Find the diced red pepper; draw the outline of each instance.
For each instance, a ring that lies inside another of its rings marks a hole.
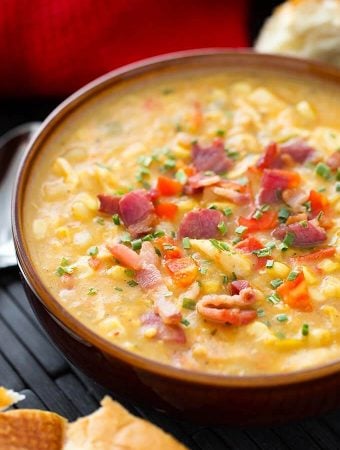
[[[310,263],[311,264],[326,258],[331,258],[329,257],[335,256],[334,255],[336,251],[335,247],[329,247],[301,256],[299,256],[295,258],[292,259],[299,264],[306,264]]]
[[[268,230],[274,229],[278,223],[277,212],[269,210],[270,211],[263,212],[262,216],[258,219],[252,218],[245,218],[241,216],[238,219],[239,225],[246,226],[247,230],[246,233],[257,232],[257,231]]]
[[[183,188],[182,184],[178,181],[165,176],[159,176],[158,178],[157,185],[157,189],[161,195],[166,196],[173,196],[177,195],[181,193]]]
[[[247,253],[251,253],[256,250],[260,250],[260,249],[264,248],[260,241],[253,237],[249,237],[245,239],[236,244],[235,248],[237,248]],[[265,266],[266,262],[268,259],[268,257],[258,257],[255,255],[253,256],[256,256],[257,260],[256,268],[261,268]]]
[[[177,246],[175,240],[172,238],[168,236],[163,236],[159,238],[156,238],[154,241],[155,246],[160,250],[165,260],[166,259],[170,259],[181,258],[183,255],[182,249]]]
[[[329,206],[329,202],[326,196],[323,194],[314,190],[310,190],[309,200],[311,204],[311,208],[313,216],[319,215],[320,211],[326,212],[328,210]]]
[[[170,220],[173,220],[178,210],[178,206],[172,203],[160,203],[155,206],[156,214],[160,217],[162,218],[166,218]]]
[[[281,285],[277,288],[277,292],[285,303],[289,305],[293,309],[304,312],[311,312],[313,309],[313,305],[308,291],[307,284],[305,280],[304,274],[302,272],[293,280],[287,280]]]
[[[171,259],[166,262],[166,266],[169,272],[175,283],[183,287],[186,287],[193,283],[196,279],[198,274],[198,268],[192,258],[188,257],[182,257],[184,258]]]

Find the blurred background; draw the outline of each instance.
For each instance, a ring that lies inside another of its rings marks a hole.
[[[0,0],[0,58],[2,62],[0,73],[0,134],[17,125],[27,121],[41,120],[68,95],[91,80],[115,68],[140,59],[164,53],[187,49],[209,47],[248,47],[252,45],[265,19],[280,2],[275,0],[91,0]]]

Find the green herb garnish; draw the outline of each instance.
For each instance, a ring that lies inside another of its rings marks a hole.
[[[90,247],[88,251],[88,255],[92,256],[93,257],[97,255],[99,250],[97,246],[93,246],[91,247]]]
[[[98,291],[97,290],[97,289],[92,287],[88,289],[87,295],[92,296],[96,295]]]
[[[227,230],[225,222],[221,221],[223,222],[220,222],[217,226],[217,228],[222,235],[224,235],[225,234]]]
[[[118,214],[114,214],[112,217],[112,220],[115,225],[120,225],[121,223],[120,218]]]
[[[292,271],[291,271],[288,276],[287,279],[288,281],[292,281],[296,279],[298,277],[299,273],[300,272]]]
[[[225,242],[214,239],[210,239],[211,244],[220,251],[229,251],[230,249],[228,245]]]
[[[282,222],[286,222],[286,221],[290,215],[290,213],[288,209],[283,207],[283,208],[280,209],[278,213],[278,217],[281,223]]]
[[[283,240],[283,244],[287,247],[291,247],[294,242],[295,236],[295,234],[291,232],[287,232]]]
[[[127,283],[130,287],[134,287],[138,285],[138,283],[134,280],[131,280],[127,281]]]
[[[181,320],[181,324],[182,324],[187,327],[188,325],[189,327],[190,323],[187,319],[183,319]]]
[[[225,216],[229,216],[232,215],[233,212],[231,208],[229,207],[227,207],[223,209],[223,213]]]
[[[248,230],[248,227],[241,225],[239,226],[235,229],[235,233],[239,234],[240,235],[241,235]]]
[[[270,303],[275,304],[279,303],[281,300],[281,298],[277,295],[279,294],[274,293],[270,294],[267,298],[267,299]]]
[[[184,237],[182,240],[182,244],[184,249],[188,249],[187,250],[191,248],[191,246],[190,239],[188,237]]]
[[[274,265],[274,260],[267,260],[266,263],[266,268],[272,268]]]
[[[279,286],[283,284],[283,280],[281,279],[273,279],[270,283],[273,288],[275,289],[279,287]]]
[[[133,250],[140,250],[142,246],[142,241],[139,237],[139,239],[134,239],[136,240],[131,241],[131,246]]]
[[[326,164],[321,162],[319,162],[315,168],[315,173],[321,177],[327,180],[331,177],[331,171],[330,167]]]
[[[191,310],[195,310],[196,308],[196,301],[192,299],[188,298],[183,298],[182,305],[183,308]]]
[[[306,323],[302,325],[302,327],[301,331],[303,336],[308,336],[309,334],[309,324],[306,324]]]
[[[280,314],[276,316],[276,320],[280,322],[284,322],[288,321],[288,316],[285,314]]]

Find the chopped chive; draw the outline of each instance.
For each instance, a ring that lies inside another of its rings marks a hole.
[[[203,275],[205,275],[207,273],[208,269],[207,267],[202,267],[202,265],[199,269],[199,272]]]
[[[277,295],[279,294],[274,293],[270,294],[267,298],[267,299],[270,303],[275,304],[279,303],[281,300],[281,298]]]
[[[304,220],[299,222],[302,227],[307,228],[308,227],[308,223],[307,220]],[[320,212],[322,212],[321,210]]]
[[[121,223],[120,218],[118,214],[114,214],[112,217],[112,220],[115,225],[120,225]]]
[[[140,250],[142,246],[142,240],[140,239],[136,239],[132,241],[131,242],[131,246],[133,250]]]
[[[280,243],[278,247],[278,249],[282,251],[282,252],[287,251],[289,247],[285,244],[284,243]]]
[[[265,212],[269,210],[270,209],[270,205],[268,204],[263,204],[262,206],[261,204],[260,210],[263,212]]]
[[[222,277],[222,284],[224,284],[224,285],[228,283],[229,279],[228,281],[228,276],[224,275]]]
[[[252,251],[252,253],[256,255],[256,256],[260,258],[262,257],[266,257],[271,255],[271,248],[267,247],[264,247],[264,248],[257,250]]]
[[[241,235],[248,230],[248,227],[241,225],[239,226],[235,229],[235,233],[239,234],[240,235]]]
[[[321,162],[319,162],[315,168],[315,173],[321,177],[327,180],[331,177],[331,171],[330,167],[326,164]]]
[[[208,206],[208,209],[217,210],[218,210],[217,206],[213,204],[212,204]]]
[[[279,339],[282,340],[286,338],[285,334],[281,332],[277,332],[276,334],[275,332],[275,336]]]
[[[183,298],[182,305],[183,308],[191,310],[195,310],[196,308],[196,301],[192,299],[188,298]]]
[[[235,245],[241,241],[242,241],[242,238],[240,237],[236,237],[236,238],[232,240],[232,244]]]
[[[165,88],[162,90],[162,94],[164,95],[168,95],[174,92],[174,89],[170,88]]]
[[[257,316],[261,318],[265,316],[265,310],[261,308],[260,308],[258,309],[257,310]]]
[[[175,177],[181,184],[185,184],[186,183],[188,178],[184,170],[182,169],[180,169],[176,172]]]
[[[225,216],[229,216],[232,215],[233,211],[232,210],[230,207],[226,207],[228,208],[223,209],[223,213]]]
[[[164,164],[164,168],[168,170],[170,170],[176,167],[176,160],[174,159],[166,159],[165,163]]]
[[[190,325],[190,322],[186,319],[182,319],[181,322],[185,327],[186,325],[186,327]]]
[[[63,257],[60,264],[62,267],[65,267],[69,265],[70,264],[68,259],[64,257]]]
[[[317,191],[321,193],[326,191],[326,188],[322,187],[317,190]]]
[[[280,209],[278,213],[278,217],[281,222],[286,222],[286,221],[290,215],[290,213],[288,209],[283,207],[283,208]]]
[[[281,279],[273,279],[270,283],[273,288],[275,289],[281,285],[283,284],[283,280]]]
[[[295,236],[295,234],[291,232],[287,232],[283,240],[283,244],[288,247],[291,247],[294,242]]]
[[[152,236],[155,238],[161,237],[165,235],[165,232],[162,230],[158,230],[154,232]]]
[[[335,188],[336,192],[340,192],[340,182],[336,182]]]
[[[288,281],[292,281],[296,279],[299,274],[299,272],[293,271],[291,271],[288,276],[287,279]]]
[[[273,249],[276,247],[276,243],[273,241],[268,241],[265,245],[266,248]]]
[[[285,314],[280,314],[276,316],[276,320],[280,322],[284,322],[288,321],[288,316]]]
[[[124,233],[120,238],[120,242],[126,245],[126,244],[130,244],[131,242],[131,235],[128,233]]]
[[[228,157],[232,159],[234,159],[234,160],[239,158],[240,154],[238,151],[228,151],[227,154]]]
[[[162,256],[161,251],[159,249],[155,247],[155,252],[160,258]]]
[[[153,160],[153,157],[151,156],[140,156],[138,159],[138,163],[144,166],[145,167],[149,167]]]
[[[220,251],[228,251],[230,250],[229,247],[225,242],[214,239],[210,239],[211,244]]]
[[[225,135],[225,131],[221,129],[219,129],[216,131],[216,135],[220,137],[223,137]]]
[[[266,263],[266,267],[268,268],[272,268],[274,265],[274,260],[267,260]]]
[[[337,169],[336,175],[335,179],[336,177],[336,181],[340,181],[340,169]]]
[[[104,219],[101,217],[97,217],[96,219],[96,223],[101,224],[99,225],[104,225],[105,223]]]
[[[117,291],[122,292],[123,290],[123,289],[119,287],[117,287],[113,288]]]
[[[303,206],[305,206],[307,212],[311,212],[311,203],[312,202],[308,201],[304,203],[303,202]]]
[[[226,232],[227,231],[225,222],[221,221],[223,222],[220,222],[217,226],[217,228],[222,235],[224,235]]]
[[[182,244],[184,249],[190,249],[191,247],[190,239],[188,237],[184,237],[182,240]]]
[[[88,255],[89,255],[93,257],[97,255],[99,250],[98,251],[98,247],[97,246],[93,246],[91,247],[90,247],[88,251]]]
[[[302,327],[301,331],[303,336],[308,336],[309,334],[309,324],[306,323],[302,325]]]
[[[128,277],[134,277],[136,273],[135,270],[131,269],[125,269],[124,272]]]
[[[263,216],[263,212],[261,210],[257,209],[253,214],[252,217],[257,220],[258,220]]]
[[[236,276],[235,272],[232,272],[230,276],[230,281],[236,281],[237,280],[237,276]]]
[[[92,296],[96,295],[98,291],[97,290],[97,289],[92,287],[88,289],[87,295]]]
[[[134,287],[138,285],[138,283],[134,280],[130,280],[126,283],[131,287]]]

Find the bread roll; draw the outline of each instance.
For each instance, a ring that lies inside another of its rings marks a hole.
[[[270,53],[278,53],[320,60],[340,66],[340,0],[290,0],[277,7],[272,15],[265,23],[260,33],[254,48],[259,52]]]

